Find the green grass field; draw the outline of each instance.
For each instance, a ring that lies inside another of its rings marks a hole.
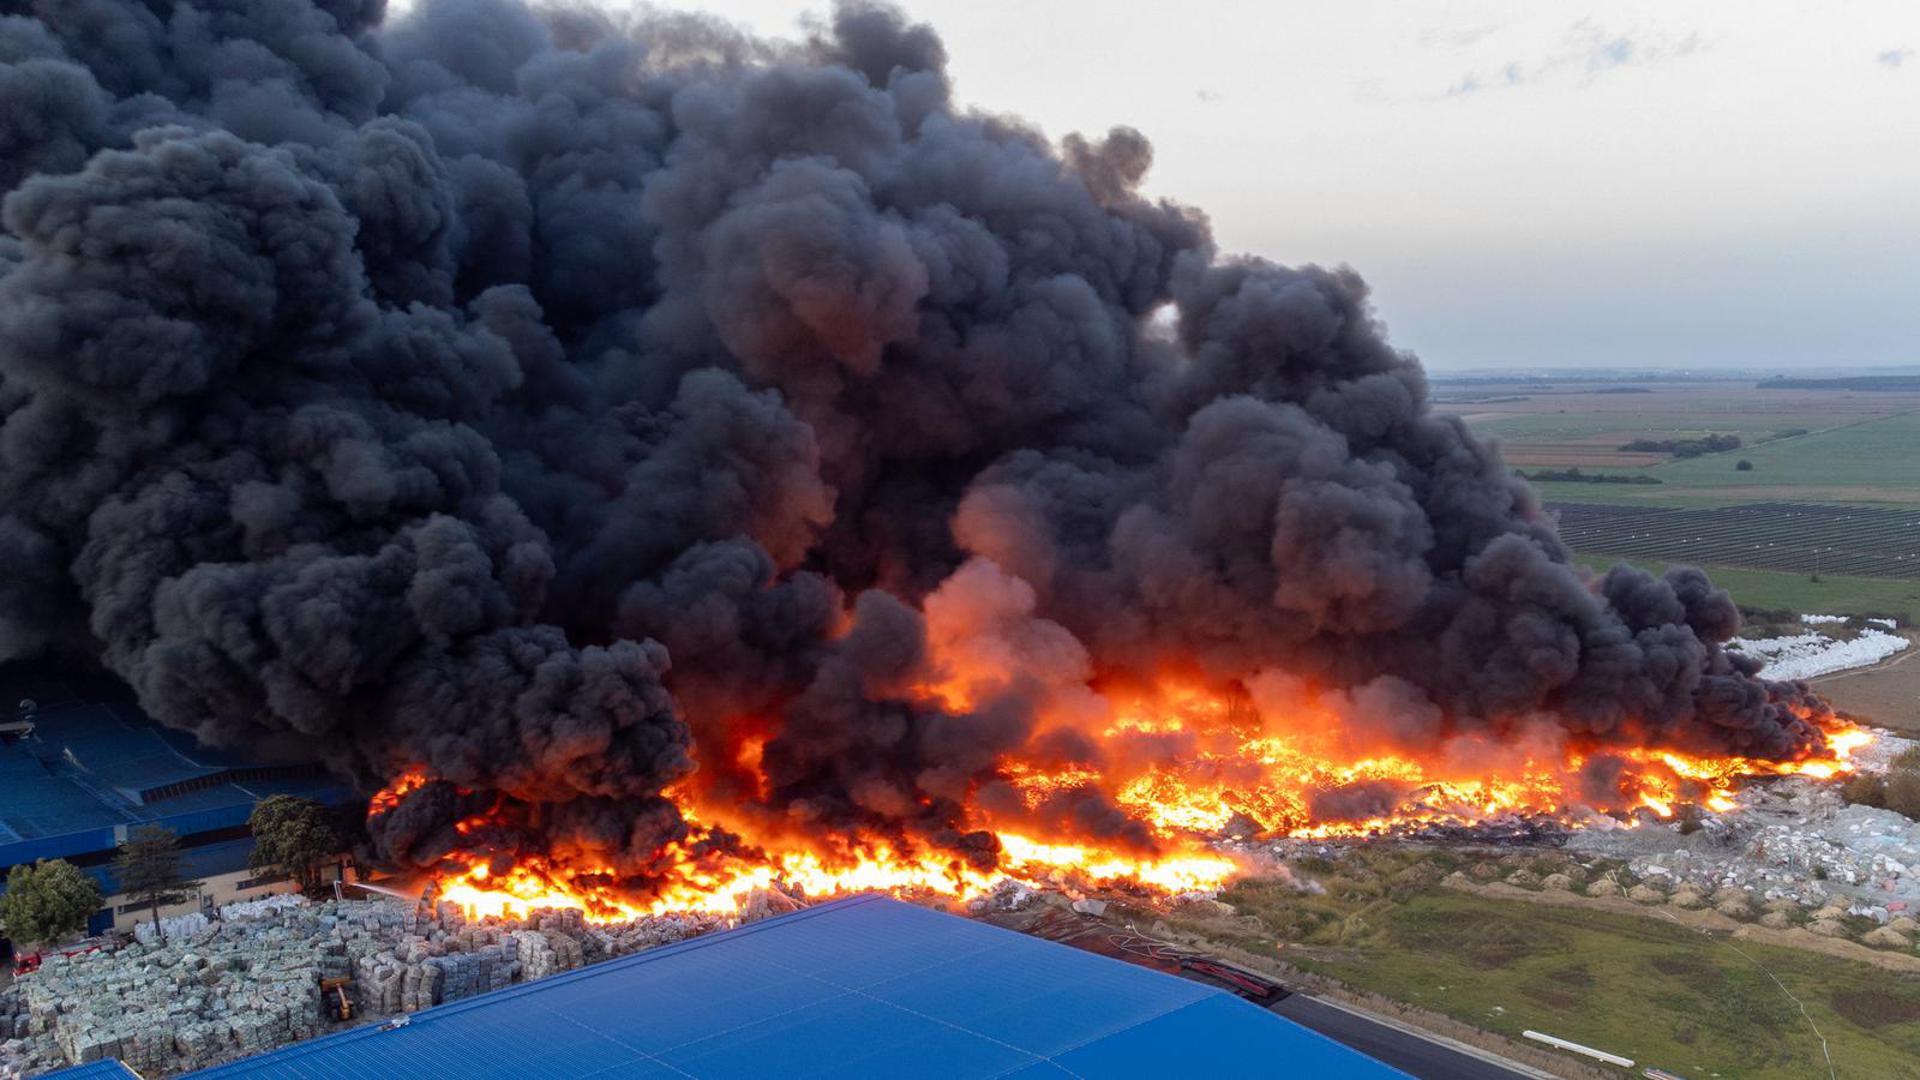
[[[1920,502],[1920,455],[1913,452],[1920,444],[1920,414],[1901,414],[1742,447],[1738,450],[1687,459],[1672,459],[1646,467],[1582,466],[1583,473],[1648,476],[1662,483],[1645,485],[1551,482],[1533,483],[1544,501],[1677,506],[1716,506],[1761,501],[1839,502],[1866,505]],[[1741,459],[1754,466],[1744,472],[1736,467]],[[1502,425],[1485,425],[1490,431]]]
[[[1740,435],[1745,443],[1754,443],[1773,438],[1777,433],[1796,428],[1817,429],[1832,424],[1816,416],[1757,414],[1741,411],[1724,412],[1689,408],[1622,415],[1618,413],[1546,412],[1495,419],[1476,424],[1476,429],[1510,442],[1580,440],[1624,432],[1636,438],[1695,438],[1711,433]],[[1645,399],[1650,404],[1661,399],[1651,394]],[[1471,411],[1472,406],[1460,406],[1461,411]]]
[[[1529,481],[1542,501],[1550,503],[1593,503],[1615,505],[1645,505],[1675,507],[1717,507],[1761,501],[1772,497],[1764,492],[1750,489],[1724,489],[1705,491],[1674,485],[1631,485]],[[1588,473],[1618,472],[1628,474],[1642,474],[1645,470],[1583,467],[1582,471]],[[1869,505],[1873,500],[1850,500]],[[1796,500],[1805,499],[1804,495],[1795,495]],[[1835,501],[1807,499],[1806,501]]]
[[[1746,607],[1802,613],[1864,615],[1895,615],[1906,625],[1920,615],[1920,582],[1825,575],[1817,583],[1804,574],[1709,566],[1704,568],[1715,583],[1729,590],[1736,602]],[[1657,573],[1665,568],[1663,564],[1597,553],[1576,552],[1576,561],[1599,571],[1623,561]]]
[[[1647,470],[1647,474],[1661,478],[1666,485],[1724,488],[1899,488],[1920,498],[1920,455],[1914,452],[1920,445],[1920,415],[1906,414],[1692,459],[1668,461]],[[1743,458],[1755,465],[1751,471],[1737,471],[1735,463]]]
[[[1703,506],[1772,500],[1869,504],[1920,503],[1920,436],[1920,395],[1765,391],[1733,383],[1657,384],[1646,394],[1601,394],[1582,384],[1566,383],[1547,393],[1534,386],[1515,386],[1519,399],[1503,403],[1443,405],[1463,416],[1477,433],[1503,441],[1509,459],[1525,470],[1578,467],[1588,474],[1646,475],[1663,482],[1647,486],[1552,482],[1535,484],[1547,501]],[[1740,435],[1746,445],[1732,452],[1643,464],[1618,449],[1634,439],[1694,438],[1709,433]],[[1754,464],[1748,472],[1735,468],[1742,458]]]
[[[1276,940],[1317,940],[1327,947],[1279,951],[1291,964],[1509,1036],[1531,1028],[1592,1045],[1698,1080],[1741,1077],[1768,1080],[1825,1076],[1828,1070],[1810,1020],[1828,1040],[1836,1076],[1866,1080],[1920,1079],[1920,981],[1858,963],[1800,951],[1739,943],[1739,951],[1722,939],[1651,918],[1488,898],[1430,888],[1393,897],[1389,891],[1334,879],[1325,896],[1306,895],[1278,884],[1247,881],[1222,898],[1272,928]]]

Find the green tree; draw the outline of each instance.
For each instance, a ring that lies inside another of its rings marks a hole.
[[[331,823],[329,811],[317,802],[286,795],[276,795],[263,800],[248,819],[256,843],[249,862],[255,869],[274,869],[286,874],[297,882],[303,891],[314,891],[319,887],[324,864],[340,853],[344,843]]]
[[[127,841],[120,845],[113,864],[123,894],[134,901],[146,904],[151,912],[156,934],[165,939],[160,924],[160,906],[183,902],[197,893],[203,882],[186,878],[182,869],[178,835],[159,825],[143,825],[132,830]]]
[[[55,859],[15,866],[8,876],[6,893],[0,896],[0,925],[9,937],[26,947],[51,942],[84,929],[89,917],[102,907],[102,897],[97,884],[68,861]]]

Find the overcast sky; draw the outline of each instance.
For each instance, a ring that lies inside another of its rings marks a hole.
[[[1920,362],[1920,4],[1910,0],[1560,3],[1556,0],[1169,2],[1048,0],[907,0],[904,6],[945,36],[960,99],[973,106],[1023,115],[1054,136],[1130,123],[1157,147],[1150,189],[1207,210],[1223,247],[1289,262],[1349,263],[1367,275],[1395,340],[1438,369],[1487,366],[1818,367]],[[695,5],[777,37],[795,33],[797,6],[773,0],[705,0]]]

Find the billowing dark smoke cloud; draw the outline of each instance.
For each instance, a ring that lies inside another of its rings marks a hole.
[[[903,833],[990,862],[993,841],[965,831],[963,803],[1008,801],[995,761],[1008,750],[1097,765],[1100,749],[1036,715],[1078,707],[1090,676],[1177,662],[1227,683],[1276,669],[1394,707],[1416,739],[1551,718],[1586,739],[1794,756],[1821,737],[1788,709],[1802,689],[1763,683],[1720,645],[1737,623],[1730,601],[1695,572],[1582,579],[1526,488],[1456,420],[1431,414],[1418,364],[1386,343],[1355,273],[1218,257],[1198,212],[1138,194],[1151,147],[1128,128],[1055,146],[1018,122],[955,107],[939,38],[884,7],[845,3],[804,42],[766,43],[699,16],[530,8],[515,0],[429,0],[395,21],[377,0],[42,0],[0,18],[0,493],[0,659],[58,651],[94,656],[130,682],[156,717],[214,741],[323,755],[372,787],[413,766],[441,777],[382,826],[388,855],[424,863],[448,849],[451,816],[501,804],[499,843],[589,852],[633,876],[683,827],[661,791],[701,763],[704,781],[787,827]],[[927,705],[941,647],[988,658],[1002,673],[964,712]],[[1141,826],[1095,796],[1076,795],[1033,810],[1077,831],[1145,842]],[[746,731],[765,737],[763,791],[730,755]]]

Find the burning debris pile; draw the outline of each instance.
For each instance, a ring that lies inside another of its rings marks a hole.
[[[1624,889],[1643,884],[1665,896],[1693,892],[1708,896],[1723,888],[1746,891],[1756,914],[1772,905],[1782,913],[1814,911],[1833,905],[1883,924],[1894,918],[1920,913],[1920,822],[1889,810],[1846,803],[1834,786],[1790,780],[1743,790],[1727,813],[1702,815],[1694,829],[1585,830],[1569,839],[1569,849],[1624,859],[1628,875]],[[1912,741],[1886,734],[1861,764],[1880,764],[1914,745]]]
[[[322,979],[344,978],[356,1021],[369,1021],[424,1008],[704,933],[725,925],[718,919],[684,915],[605,926],[587,925],[578,911],[536,911],[524,919],[470,921],[452,904],[428,912],[400,903],[331,902],[274,907],[212,920],[190,935],[65,958],[51,956],[41,970],[21,977],[0,1002],[0,1078],[116,1056],[147,1076],[169,1075],[241,1057],[331,1030]]]
[[[1262,857],[1273,870],[1263,876],[1304,893],[1320,893],[1323,876],[1416,890],[1438,885],[1512,899],[1522,892],[1540,894],[1543,902],[1624,910],[1636,908],[1701,929],[1863,959],[1902,971],[1920,971],[1920,921],[1920,821],[1892,811],[1846,801],[1837,785],[1809,776],[1783,776],[1747,785],[1721,810],[1702,810],[1665,823],[1642,811],[1623,823],[1599,815],[1553,836],[1528,835],[1513,821],[1399,833],[1407,842],[1360,838],[1246,840],[1229,845],[1246,857]],[[1857,761],[1862,770],[1911,768],[1914,742],[1888,732]],[[1016,909],[1033,897],[996,897],[992,910]],[[1210,902],[1201,900],[1173,911],[1204,912]],[[1836,942],[1880,950],[1878,958]],[[1214,903],[1227,916],[1232,907]]]
[[[1341,832],[1376,822],[1710,801],[1745,773],[1836,767],[1838,725],[1803,685],[1757,678],[1758,663],[1722,647],[1739,626],[1731,601],[1697,572],[1577,571],[1530,490],[1456,419],[1433,414],[1418,362],[1388,344],[1357,273],[1221,255],[1200,212],[1140,193],[1152,147],[1131,128],[1051,142],[1020,121],[957,106],[940,38],[890,8],[849,0],[797,41],[759,41],[708,17],[485,0],[424,0],[390,20],[379,0],[174,5],[163,0],[96,0],[0,19],[0,92],[17,115],[0,182],[0,558],[0,659],[76,653],[119,673],[160,721],[268,755],[324,759],[374,793],[374,854],[498,903],[584,902],[596,917],[720,905],[752,886],[924,888],[958,895],[1061,868],[1178,891],[1233,872],[1202,840],[1236,822],[1277,834]]]

